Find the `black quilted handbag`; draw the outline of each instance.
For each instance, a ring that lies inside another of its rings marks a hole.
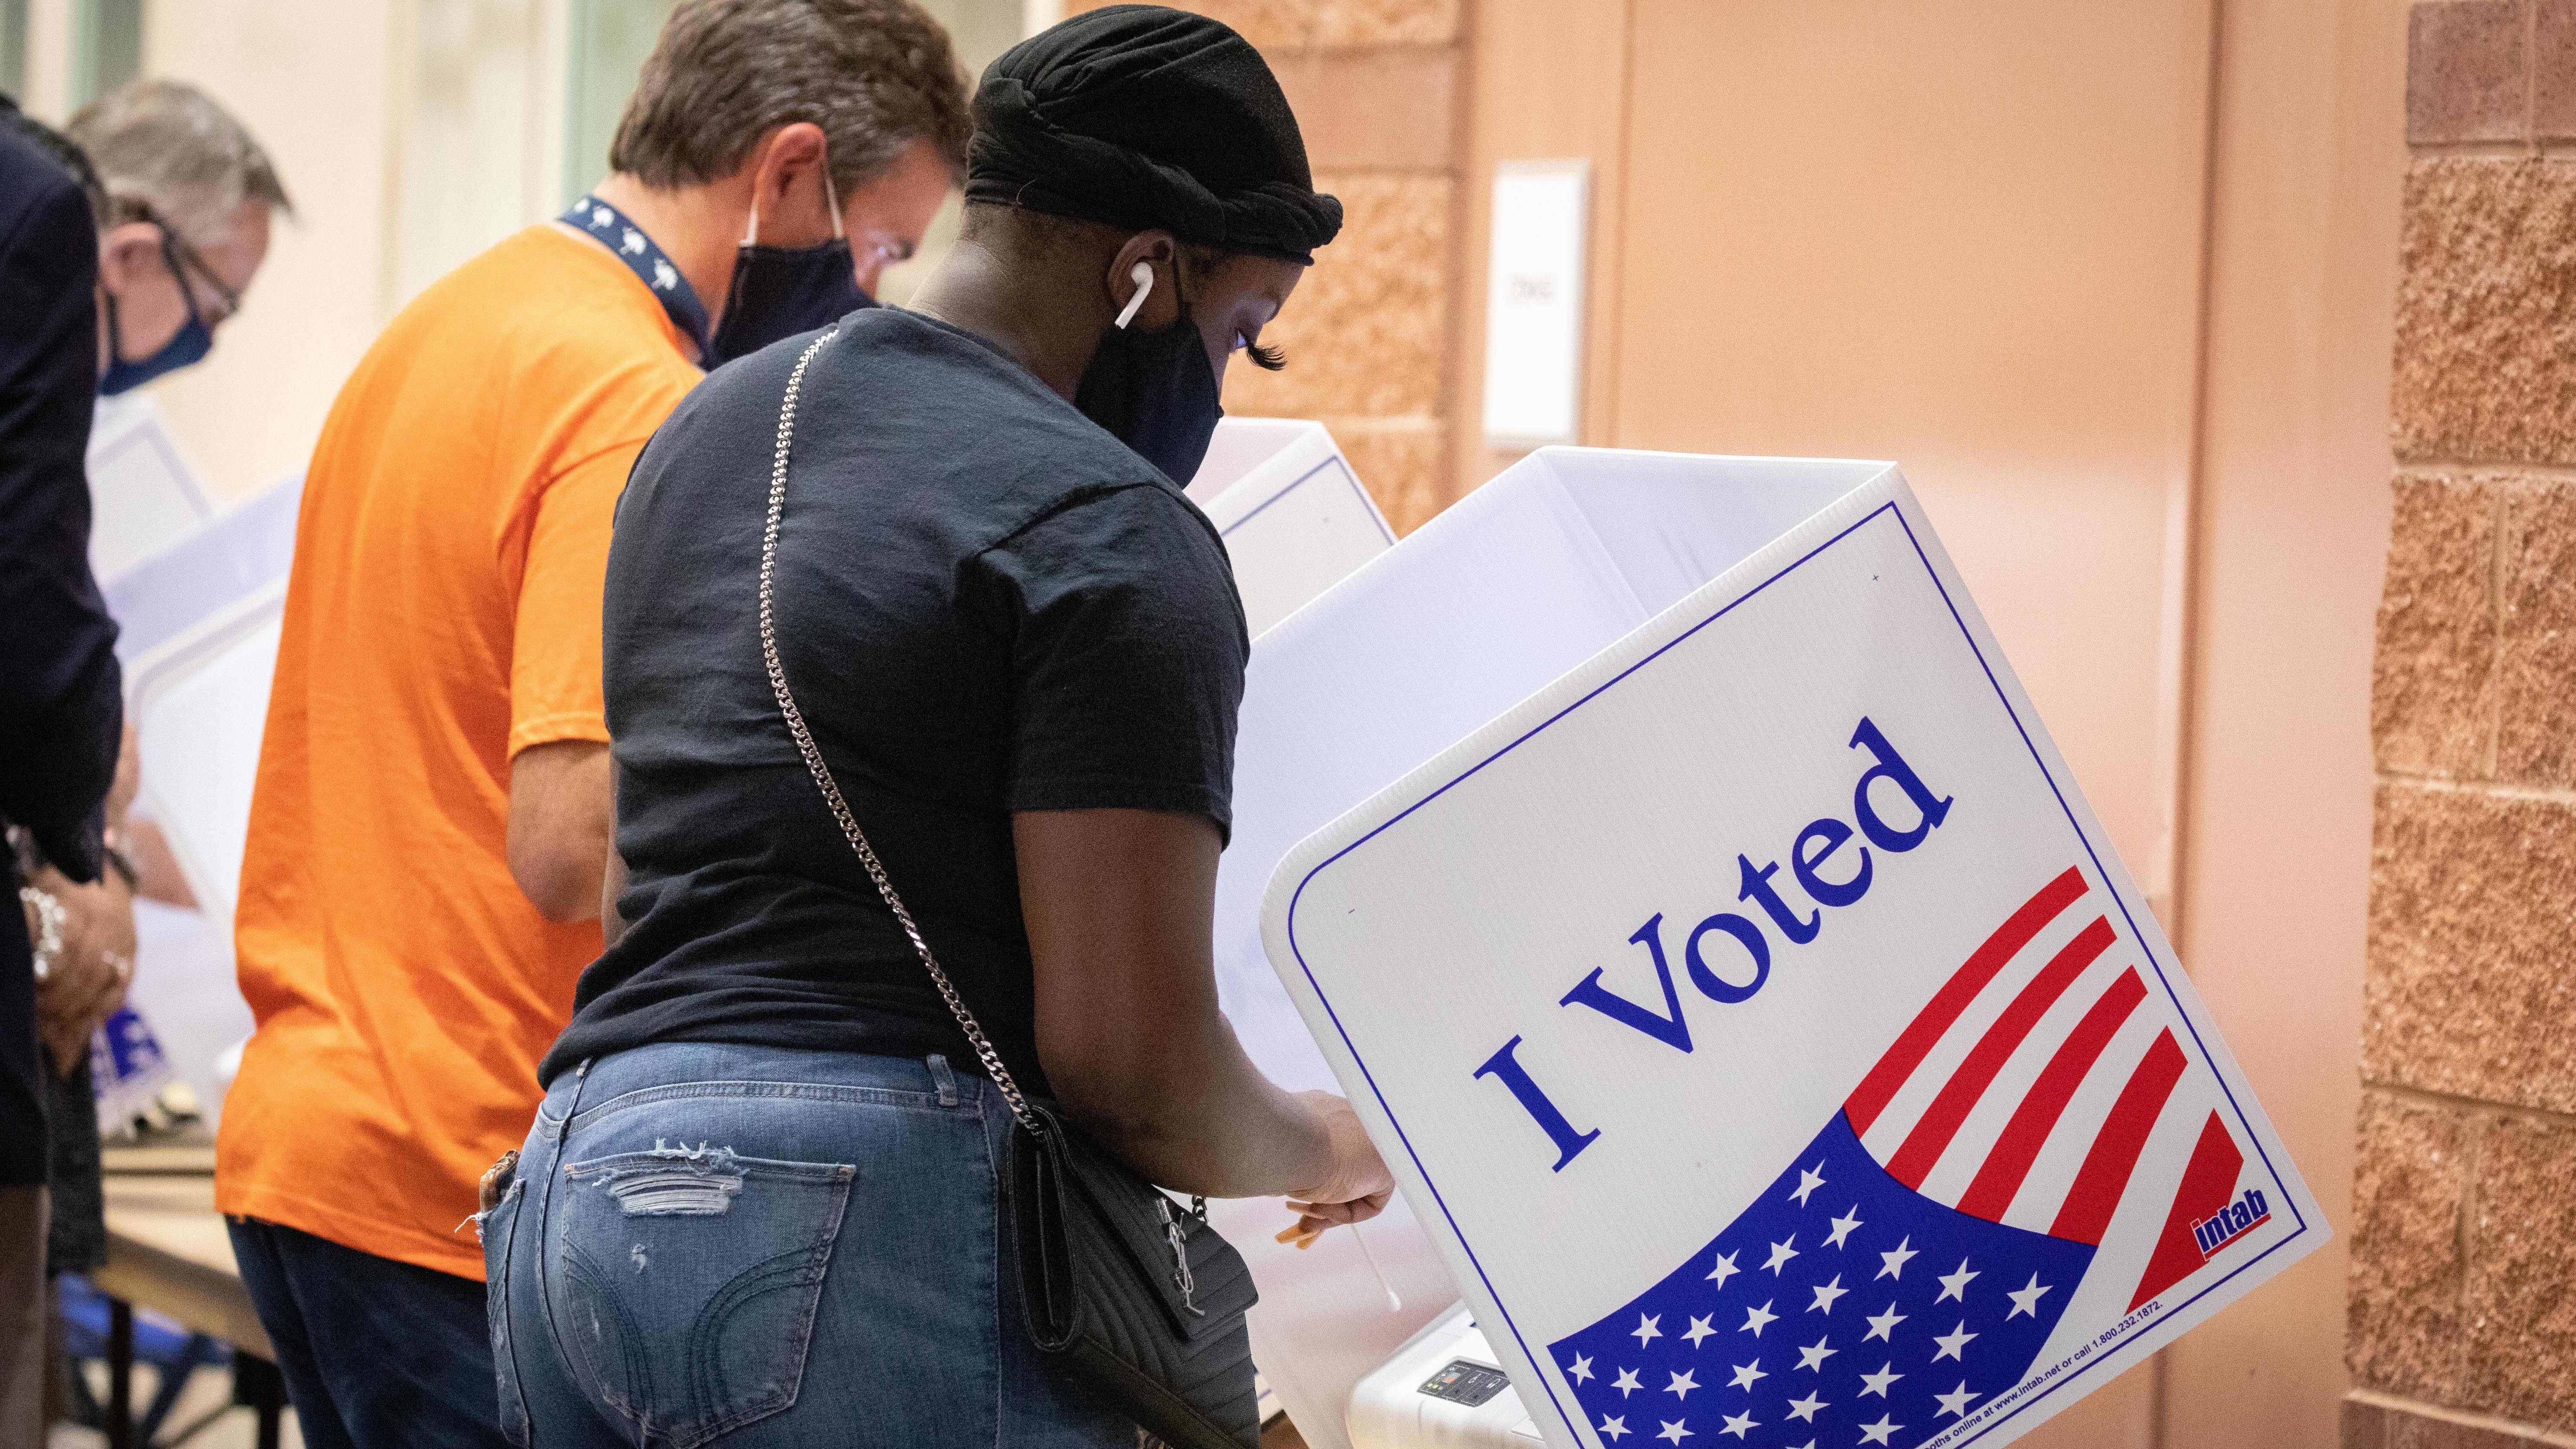
[[[809,344],[789,378],[782,403],[759,577],[759,632],[766,671],[782,716],[819,790],[884,903],[899,922],[992,1082],[1014,1112],[1001,1204],[1028,1331],[1050,1367],[1132,1416],[1142,1428],[1177,1449],[1256,1449],[1258,1414],[1245,1314],[1258,1296],[1243,1258],[1206,1222],[1203,1198],[1185,1208],[1068,1124],[1049,1102],[1024,1096],[928,946],[850,811],[789,690],[775,641],[772,585],[798,394],[812,356],[837,336],[837,327]]]
[[[1044,1101],[1025,1101],[1045,1130],[1014,1129],[1006,1204],[1028,1330],[1048,1360],[1120,1406],[1156,1436],[1179,1449],[1251,1449],[1258,1441],[1258,1414],[1245,1315],[1258,1297],[1244,1260],[1205,1220],[1203,1199],[1185,1209],[1066,1123]]]

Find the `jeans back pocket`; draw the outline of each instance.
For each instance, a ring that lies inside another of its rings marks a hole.
[[[644,1445],[686,1449],[787,1407],[796,1399],[821,1290],[855,1173],[854,1166],[745,1158],[724,1147],[666,1148],[568,1163],[556,1197],[556,1254],[546,1267],[565,1353],[585,1394]]]

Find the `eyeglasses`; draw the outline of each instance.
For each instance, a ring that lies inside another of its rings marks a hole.
[[[238,312],[242,301],[241,292],[227,284],[173,226],[142,201],[128,202],[129,218],[152,224],[161,234],[164,259],[190,307],[211,328]],[[196,290],[191,281],[192,277],[214,293],[218,306],[200,309]]]

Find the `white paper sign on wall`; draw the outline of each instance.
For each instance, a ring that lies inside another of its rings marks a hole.
[[[1486,441],[1497,447],[1529,447],[1578,441],[1588,179],[1585,161],[1504,162],[1497,167],[1492,190],[1483,424]]]
[[[1286,854],[1262,917],[1268,954],[1551,1444],[2001,1445],[2323,1243],[2327,1226],[1895,468],[1888,467]]]

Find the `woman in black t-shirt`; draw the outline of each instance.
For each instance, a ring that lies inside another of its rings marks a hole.
[[[610,949],[582,978],[573,1021],[542,1066],[550,1094],[485,1230],[504,1421],[544,1442],[1133,1445],[1136,1429],[1079,1382],[1042,1371],[1014,1293],[994,1174],[1014,1121],[997,1076],[1052,1096],[1075,1123],[1153,1182],[1186,1194],[1292,1197],[1298,1239],[1377,1213],[1392,1182],[1346,1101],[1279,1090],[1253,1068],[1217,1007],[1210,925],[1247,641],[1222,542],[1178,488],[1205,451],[1228,358],[1279,365],[1257,340],[1339,222],[1339,205],[1313,192],[1293,120],[1257,53],[1217,22],[1140,6],[1086,14],[1005,54],[982,83],[963,237],[910,311],[876,308],[719,369],[647,447],[621,503],[605,598],[605,682],[620,792]],[[847,836],[862,831],[991,1051],[970,1041]],[[774,547],[771,467],[792,382],[798,401]],[[813,745],[809,761],[782,711],[782,687]]]

